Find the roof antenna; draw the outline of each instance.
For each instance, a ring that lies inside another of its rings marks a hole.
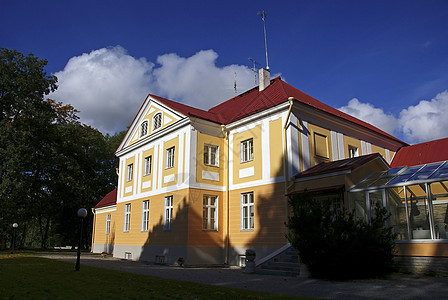
[[[249,58],[247,59],[253,63],[253,67],[252,71],[254,72],[254,78],[255,76],[254,81],[255,85],[257,85],[257,74],[256,65],[261,65],[253,59],[249,57]]]
[[[259,11],[257,14],[257,15],[262,17],[262,19],[264,27],[264,35],[265,43],[266,61],[266,69],[269,70],[268,57],[267,43],[266,30],[265,19],[267,15],[266,15],[265,11]]]
[[[235,94],[237,94],[237,74],[238,73],[234,72],[234,86]]]

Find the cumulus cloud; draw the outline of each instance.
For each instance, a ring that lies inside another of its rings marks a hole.
[[[192,56],[187,58],[180,57],[176,54],[166,54],[158,57],[157,62],[160,66],[154,70],[153,74],[155,79],[155,83],[154,87],[160,95],[165,95],[169,98],[179,100],[187,104],[207,109],[223,101],[235,96],[234,83],[236,79],[238,93],[244,92],[254,86],[254,74],[248,67],[239,65],[233,65],[221,67],[216,67],[216,62],[218,55],[214,50],[205,50],[199,52]]]
[[[235,95],[234,84],[236,78],[238,94],[254,87],[254,74],[250,68],[240,65],[217,66],[218,54],[212,50],[203,50],[189,57],[182,57],[173,53],[159,56],[154,64],[143,58],[136,58],[128,54],[124,48],[117,46],[96,50],[71,58],[63,70],[56,73],[59,89],[48,97],[71,104],[80,111],[79,115],[82,122],[98,129],[104,133],[114,133],[123,130],[129,125],[147,94],[151,93],[188,104],[197,108],[207,109]],[[349,101],[347,105],[338,109],[369,123],[391,134],[395,134],[409,143],[415,143],[447,137],[448,119],[445,114],[448,109],[448,91],[443,91],[430,101],[422,100],[417,105],[406,108],[401,111],[398,118],[371,104],[362,102],[355,98]]]
[[[408,107],[400,112],[399,119],[400,128],[406,140],[411,143],[415,143],[420,142],[443,138],[448,136],[448,119],[446,114],[448,110],[448,90],[438,94],[430,101],[424,100],[420,101],[417,105]]]
[[[411,144],[418,143],[448,137],[447,129],[448,127],[448,119],[445,114],[448,110],[448,90],[437,94],[431,101],[423,100],[416,105],[401,110],[398,117],[391,114],[386,114],[383,109],[374,107],[371,103],[364,103],[355,98],[349,101],[347,106],[342,106],[339,110],[371,124],[391,134],[394,134],[405,141]]]
[[[111,48],[103,48],[71,58],[63,70],[54,74],[58,77],[58,89],[48,97],[72,105],[80,111],[79,115],[82,122],[98,129],[102,132],[114,133],[123,130],[128,126],[148,91],[151,81],[151,74],[154,64],[147,61],[143,58],[137,59],[127,54],[126,50],[118,46]]]
[[[114,133],[125,129],[130,123],[147,94],[151,93],[188,104],[200,108],[207,109],[235,95],[234,83],[236,78],[238,94],[254,86],[254,74],[247,66],[233,65],[218,67],[216,63],[218,57],[217,53],[212,50],[201,51],[187,58],[181,57],[176,54],[165,54],[157,57],[157,65],[142,58],[138,59],[130,56],[124,48],[118,46],[109,48],[103,48],[71,58],[63,70],[54,74],[58,77],[59,89],[49,96],[58,101],[71,104],[80,111],[79,115],[82,122],[88,124],[104,133]]]
[[[357,118],[373,125],[390,134],[394,134],[394,133],[398,126],[398,122],[396,118],[391,114],[385,113],[383,109],[374,107],[371,103],[364,103],[360,102],[357,98],[354,98],[347,103],[349,104],[338,109],[342,111]]]

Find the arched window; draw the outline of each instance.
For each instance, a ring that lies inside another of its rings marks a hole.
[[[143,121],[145,122],[142,122],[140,130],[140,137],[146,136],[148,133],[148,121]]]
[[[156,130],[161,127],[162,123],[162,113],[158,112],[160,113],[155,114],[153,118],[153,130]]]

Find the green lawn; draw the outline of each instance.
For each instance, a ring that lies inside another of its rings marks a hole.
[[[78,272],[74,271],[74,264],[54,260],[36,257],[25,254],[10,254],[2,253],[0,257],[0,299],[96,299],[223,299],[291,299],[295,297],[288,297],[265,293],[219,287],[159,278],[150,276],[140,275],[85,266]]]

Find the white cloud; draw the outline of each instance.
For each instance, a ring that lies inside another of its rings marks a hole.
[[[142,58],[138,59],[129,55],[124,48],[117,46],[110,48],[103,48],[71,58],[63,70],[57,73],[59,89],[49,96],[58,101],[71,104],[80,111],[79,115],[82,122],[90,125],[105,133],[113,133],[123,130],[129,125],[147,94],[151,93],[201,108],[207,109],[235,95],[234,87],[235,73],[238,93],[244,92],[254,86],[254,74],[247,66],[233,65],[220,67],[216,65],[218,54],[212,50],[200,51],[190,57],[181,57],[176,54],[165,54],[157,57],[157,65]],[[355,98],[349,101],[347,105],[338,109],[369,123],[391,134],[395,133],[410,143],[414,143],[446,137],[448,125],[446,114],[448,110],[448,91],[444,91],[430,101],[422,100],[417,105],[401,110],[399,119],[368,103],[364,103]]]
[[[391,114],[386,114],[383,109],[374,107],[371,103],[364,103],[360,102],[357,98],[353,98],[353,99],[349,101],[347,106],[340,107],[339,110],[353,116],[357,118],[373,125],[390,134],[394,134],[394,133],[398,126],[398,122],[396,118]]]
[[[98,129],[102,132],[114,133],[125,129],[131,121],[146,95],[151,81],[151,72],[154,65],[143,58],[137,59],[127,54],[125,49],[119,46],[111,48],[103,48],[71,58],[63,70],[55,74],[58,78],[59,89],[48,97],[71,104],[80,111],[79,115],[82,122]]]
[[[400,113],[399,119],[400,129],[403,133],[406,140],[411,143],[415,143],[420,142],[443,138],[448,136],[448,119],[447,115],[448,109],[448,90],[438,94],[430,101],[422,100],[417,105],[408,107],[407,109],[403,109]]]
[[[254,86],[254,74],[247,66],[232,65],[221,67],[216,66],[217,53],[212,50],[201,51],[188,58],[181,57],[176,54],[167,54],[159,56],[157,60],[157,66],[143,58],[138,59],[129,55],[124,48],[118,46],[110,48],[103,48],[71,58],[63,70],[55,74],[58,78],[59,89],[48,97],[71,104],[80,111],[79,115],[82,122],[98,129],[104,133],[114,133],[125,129],[130,123],[147,94],[151,93],[164,97],[182,102],[192,106],[207,109],[235,95],[234,80],[236,75],[237,88],[238,94]]]
[[[212,50],[203,50],[186,59],[175,54],[166,54],[158,57],[157,62],[160,66],[154,70],[155,83],[154,87],[159,95],[164,95],[169,98],[177,100],[196,107],[207,109],[223,101],[235,96],[234,83],[236,75],[237,89],[238,93],[244,92],[254,86],[254,76],[252,71],[246,66],[233,65],[222,67],[216,67],[216,61],[219,55]]]

